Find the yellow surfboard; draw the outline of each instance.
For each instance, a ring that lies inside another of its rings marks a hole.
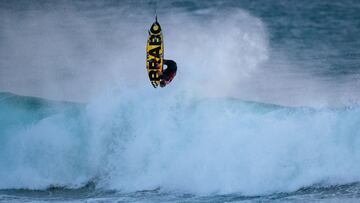
[[[160,83],[159,75],[162,73],[163,69],[164,46],[162,31],[160,25],[157,21],[157,17],[155,21],[152,25],[149,31],[149,34],[147,42],[146,51],[146,66],[151,84],[156,88]]]

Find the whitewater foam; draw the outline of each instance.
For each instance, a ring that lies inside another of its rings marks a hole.
[[[139,96],[120,103],[123,117],[128,122],[113,121],[113,125],[125,129],[126,134],[120,133],[115,143],[114,152],[108,159],[117,161],[109,161],[111,172],[108,180],[101,182],[111,189],[132,190],[152,189],[158,187],[185,192],[208,193],[229,193],[240,192],[246,194],[255,194],[279,191],[289,191],[317,183],[337,183],[357,181],[359,177],[356,172],[359,168],[356,146],[359,142],[357,126],[358,119],[357,115],[358,109],[340,109],[336,110],[328,109],[318,110],[302,108],[298,109],[272,106],[220,99],[216,100],[192,101],[184,105],[181,100],[161,98],[166,101],[159,104],[155,98],[148,100]],[[158,122],[149,125],[149,121],[155,113]],[[137,101],[141,101],[138,107]]]
[[[87,106],[85,110],[68,112],[56,112],[39,119],[34,119],[30,122],[18,124],[13,128],[8,125],[1,136],[0,161],[0,189],[15,188],[44,189],[51,186],[80,187],[95,179],[97,188],[130,191],[148,190],[159,188],[163,190],[202,194],[219,194],[238,193],[252,195],[276,192],[293,191],[305,186],[316,184],[339,184],[359,181],[360,158],[358,146],[360,143],[358,125],[360,121],[358,107],[333,109],[292,108],[226,99],[199,99],[182,95],[154,95],[146,91],[138,90],[136,94],[132,92],[117,92],[100,98]],[[5,108],[2,100],[0,108]],[[4,116],[1,121],[7,121]]]

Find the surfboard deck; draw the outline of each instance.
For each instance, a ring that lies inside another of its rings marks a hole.
[[[163,70],[163,66],[164,48],[163,36],[160,24],[158,23],[156,18],[156,21],[151,25],[147,42],[146,51],[146,66],[148,73],[148,74],[150,81],[154,88],[156,88],[160,83],[159,75],[162,74]]]

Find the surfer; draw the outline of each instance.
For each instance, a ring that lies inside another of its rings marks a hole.
[[[176,74],[177,70],[177,66],[175,61],[171,60],[167,60],[163,58],[164,54],[164,46],[162,30],[160,25],[157,20],[157,16],[155,14],[155,22],[151,26],[148,33],[149,33],[146,49],[146,66],[148,73],[149,78],[154,88],[160,85],[162,88],[169,84],[174,78]],[[166,65],[166,69],[162,69],[164,65]]]
[[[174,78],[176,76],[177,66],[176,62],[172,60],[166,60],[164,59],[162,63],[168,67],[163,71],[163,73],[159,75],[160,81],[160,87],[162,87],[162,88],[169,84]]]

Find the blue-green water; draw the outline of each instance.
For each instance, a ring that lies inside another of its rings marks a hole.
[[[181,194],[165,192],[161,192],[157,190],[147,191],[141,191],[129,193],[122,193],[114,191],[103,191],[95,190],[90,187],[86,187],[72,190],[55,188],[44,191],[18,190],[10,190],[2,191],[2,201],[7,202],[14,202],[18,201],[29,202],[49,201],[54,202],[62,202],[66,201],[77,202],[149,202],[229,202],[311,202],[357,202],[359,195],[359,191],[358,184],[351,184],[347,185],[326,187],[312,187],[302,188],[297,191],[289,193],[277,193],[268,195],[256,196],[244,196],[240,194],[214,195],[206,195],[202,196],[191,194]]]
[[[0,1],[0,93],[0,192],[0,202],[256,202],[267,201],[322,202],[355,202],[359,201],[360,161],[360,95],[357,91],[360,87],[360,3],[356,1],[204,1],[59,1]],[[154,90],[148,81],[144,66],[147,31],[153,20],[155,3],[165,39],[165,57],[173,59],[178,63],[179,70],[175,79],[167,88]],[[31,96],[18,96],[12,93]]]

